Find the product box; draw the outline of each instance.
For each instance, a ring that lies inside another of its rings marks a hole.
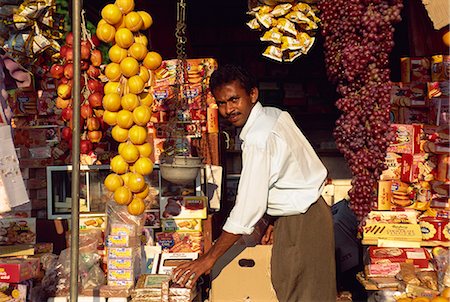
[[[443,82],[428,82],[427,85],[427,97],[430,99],[438,97],[447,97],[447,99],[450,95],[450,84],[447,80]]]
[[[430,81],[431,77],[431,63],[429,57],[402,57],[401,60],[401,81],[404,83],[408,83],[416,81],[421,82],[426,82]]]
[[[207,219],[207,196],[175,196],[173,197],[162,197],[160,200],[160,208],[161,218],[164,219],[172,218],[175,219]]]
[[[158,274],[170,274],[174,268],[183,263],[189,262],[198,258],[198,253],[188,252],[185,252],[181,253],[161,253],[160,258],[158,270]]]
[[[161,224],[163,232],[180,231],[194,231],[201,232],[202,230],[202,223],[201,219],[161,219]]]
[[[419,180],[419,175],[420,171],[419,168],[419,164],[426,162],[425,161],[425,154],[402,154],[402,162],[401,177],[401,181],[409,183],[416,182]]]
[[[446,55],[435,55],[431,57],[431,77],[432,81],[448,81],[450,78],[450,56]]]
[[[433,122],[433,125],[442,126],[449,125],[450,121],[450,102],[449,97],[444,97],[440,96],[442,97],[437,97],[432,99],[431,101],[430,116],[429,120]]]
[[[130,281],[134,280],[134,275],[133,270],[119,269],[109,269],[108,272],[108,277],[107,275],[108,280],[115,281]]]
[[[278,301],[272,285],[270,273],[270,262],[272,251],[272,245],[259,245],[252,247],[239,246],[235,245],[217,261],[212,270],[211,300],[217,302],[240,301],[260,301],[273,302]]]
[[[381,177],[380,175],[380,180],[396,180],[400,179],[401,173],[401,155],[395,154],[397,153],[388,152],[386,155],[384,163],[386,164],[387,168],[387,169],[383,171]]]
[[[388,152],[412,154],[420,153],[420,138],[422,125],[418,124],[409,125],[405,124],[391,124],[395,134],[395,138],[393,142],[388,146],[387,151]]]
[[[111,226],[110,235],[124,235],[133,236],[135,233],[136,232],[135,227],[134,225],[118,223],[111,223]]]
[[[129,247],[110,247],[106,250],[108,250],[108,260],[111,259],[121,259],[132,258],[133,256],[133,248]]]
[[[161,246],[164,251],[173,252],[171,253],[180,252],[192,252],[203,253],[203,238],[201,232],[191,232],[159,232],[155,234],[155,240],[157,245]]]
[[[425,248],[394,248],[382,247],[370,246],[368,249],[371,264],[372,263],[412,263],[420,268],[427,268],[429,265],[430,255]]]
[[[25,280],[31,279],[35,277],[39,274],[40,268],[40,262],[39,258],[30,258],[26,259],[16,258],[11,258],[9,259],[0,259],[0,282],[14,283],[18,283]]]
[[[402,124],[434,124],[434,121],[430,121],[430,108],[426,107],[417,108],[409,107],[403,107],[399,109],[399,122]]]
[[[130,244],[130,236],[126,235],[108,235],[106,239],[105,245],[108,247],[128,247]]]
[[[36,218],[5,218],[0,220],[0,245],[5,245],[28,244],[36,244]]]
[[[131,258],[126,258],[124,259],[109,259],[107,260],[107,264],[108,270],[132,270],[133,268],[133,262]]]
[[[391,192],[392,181],[388,180],[386,181],[380,180],[378,183],[378,210],[390,210],[391,208],[392,190]]]
[[[379,223],[367,223],[363,228],[363,236],[364,240],[369,241],[373,241],[375,242],[380,239],[387,240],[403,241],[420,242],[422,239],[422,234],[420,226],[417,224],[401,224]]]
[[[366,276],[366,277],[370,278],[379,277],[394,277],[400,272],[401,268],[400,263],[377,263],[373,264],[369,264],[365,266],[364,272]]]
[[[0,301],[9,302],[26,302],[27,300],[27,285],[23,284],[9,283],[0,282]]]
[[[450,220],[447,218],[424,217],[419,219],[419,222],[422,234],[422,239],[425,241],[450,241]]]

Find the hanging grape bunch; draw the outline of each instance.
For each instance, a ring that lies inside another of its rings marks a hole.
[[[97,36],[104,42],[113,44],[108,52],[111,62],[105,68],[104,72],[109,81],[104,88],[103,106],[105,110],[103,120],[112,127],[111,134],[114,140],[119,142],[118,153],[111,161],[110,165],[113,172],[106,177],[105,182],[107,189],[114,193],[114,199],[118,204],[127,206],[129,214],[138,215],[143,213],[146,207],[143,200],[149,195],[149,185],[145,183],[144,176],[152,172],[153,164],[149,157],[152,151],[152,147],[147,141],[148,130],[146,126],[152,116],[150,107],[153,101],[153,95],[148,89],[150,74],[149,70],[154,71],[162,64],[162,58],[157,52],[147,50],[148,41],[146,36],[138,31],[148,29],[152,24],[152,17],[145,11],[134,11],[135,4],[133,0],[118,0],[113,4],[107,4],[101,11],[102,18],[99,22],[97,28]]]
[[[103,112],[102,104],[103,90],[103,85],[99,78],[101,74],[100,67],[102,63],[102,56],[100,50],[96,49],[100,42],[96,36],[89,33],[83,24],[81,47],[81,75],[80,128],[81,137],[80,140],[80,154],[88,154],[93,150],[96,143],[99,143],[103,136],[103,132],[101,119]],[[68,125],[62,129],[61,136],[71,147],[73,123],[73,101],[72,97],[73,75],[73,35],[70,31],[66,36],[65,43],[60,50],[59,60],[51,66],[50,71],[51,76],[57,80],[57,92],[56,107],[61,109],[61,118]]]
[[[401,0],[379,0],[375,1],[365,0],[325,0],[320,3],[322,26],[322,33],[324,37],[325,59],[329,79],[337,85],[337,90],[342,96],[335,104],[342,113],[336,123],[334,135],[338,149],[342,152],[348,163],[353,175],[352,188],[349,193],[351,206],[357,216],[358,220],[362,221],[369,211],[377,205],[376,187],[377,181],[385,167],[384,161],[386,154],[386,150],[392,138],[392,134],[389,126],[390,94],[391,84],[389,79],[390,73],[389,66],[389,55],[394,45],[393,39],[394,31],[393,25],[401,20],[400,13],[403,6]]]

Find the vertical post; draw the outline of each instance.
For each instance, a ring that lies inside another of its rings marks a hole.
[[[71,259],[70,272],[70,301],[74,302],[78,301],[78,280],[79,248],[79,211],[80,155],[80,111],[81,89],[81,14],[82,0],[72,0],[72,21],[73,43],[73,85],[72,89],[73,105],[73,114],[72,121],[73,125],[72,144],[72,201],[71,224],[71,232],[70,255]]]

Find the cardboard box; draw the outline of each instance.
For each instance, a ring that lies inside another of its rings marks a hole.
[[[160,257],[158,270],[158,274],[171,274],[172,270],[180,264],[189,262],[198,258],[198,253],[191,252],[187,252],[185,253],[164,253],[160,254]]]
[[[388,180],[389,181],[379,181],[378,184],[378,210],[390,210],[391,208],[392,190],[391,192],[392,181]]]
[[[376,241],[380,239],[388,240],[405,241],[418,242],[422,241],[422,236],[421,227],[417,224],[400,224],[378,223],[367,223],[363,230],[363,236],[364,240],[372,241]]]
[[[402,162],[401,177],[401,181],[408,183],[417,182],[419,179],[420,170],[419,169],[419,164],[425,162],[425,154],[402,154]]]
[[[412,263],[420,268],[427,268],[429,265],[430,255],[425,248],[388,248],[382,247],[370,246],[368,250],[371,263]]]
[[[240,301],[278,301],[271,282],[270,271],[270,262],[272,251],[272,245],[260,245],[253,247],[237,246],[235,245],[223,256],[218,260],[212,271],[211,301],[217,302]]]
[[[431,57],[431,77],[432,81],[447,81],[449,80],[449,76],[448,69],[450,65],[450,56],[446,55],[435,55]]]
[[[408,83],[416,81],[419,82],[426,82],[430,81],[431,77],[431,65],[429,57],[402,57],[401,60],[401,81],[404,83]]]
[[[446,218],[423,217],[419,219],[419,224],[421,229],[422,235],[422,239],[425,241],[449,241],[450,239],[449,227],[450,220]]]
[[[395,138],[393,142],[388,146],[387,152],[401,153],[404,154],[415,154],[420,152],[420,137],[422,125],[418,124],[409,125],[407,124],[391,124],[395,134]]]
[[[37,276],[40,270],[40,262],[39,258],[34,258],[22,259],[16,258],[18,259],[0,259],[0,281],[8,283],[16,283],[33,278]]]
[[[10,283],[6,283],[0,282],[0,293],[1,299],[0,301],[13,302],[26,302],[27,300],[27,285],[23,284]]]

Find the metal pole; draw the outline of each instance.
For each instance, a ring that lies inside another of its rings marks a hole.
[[[80,116],[81,82],[81,16],[82,0],[72,0],[72,21],[73,43],[73,86],[72,90],[73,104],[73,109],[72,126],[73,130],[72,141],[72,201],[71,224],[71,238],[70,255],[71,259],[70,290],[70,301],[74,302],[78,301],[78,276],[79,254],[79,210],[80,154]]]

